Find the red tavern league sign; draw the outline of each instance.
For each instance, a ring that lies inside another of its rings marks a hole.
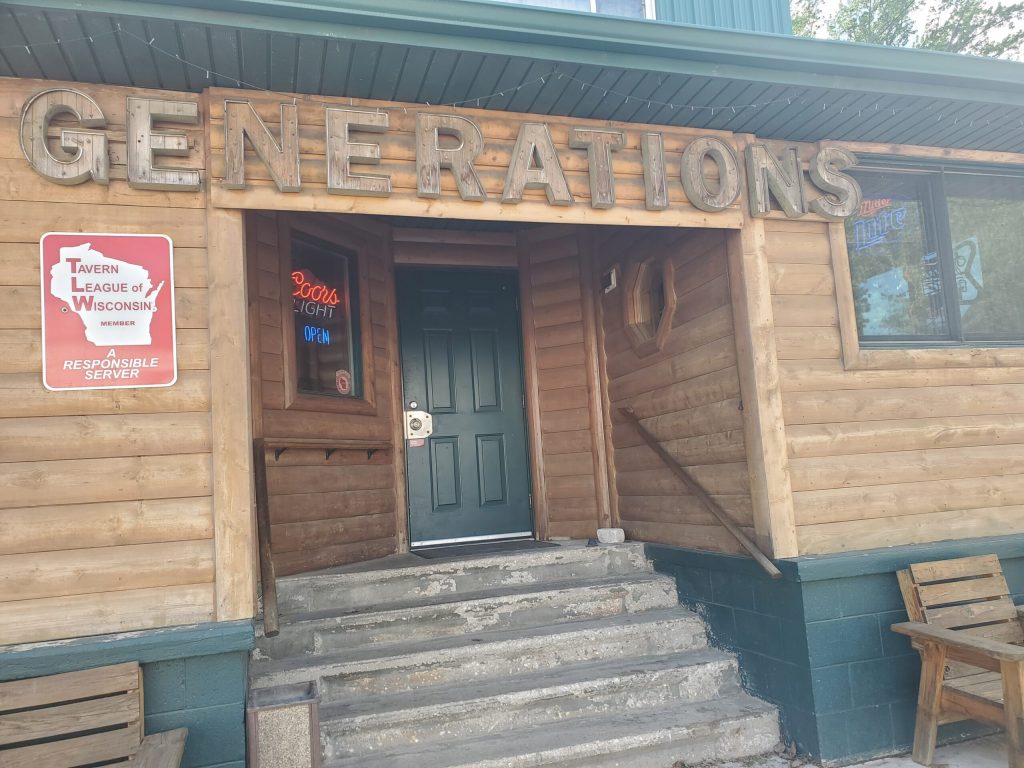
[[[126,234],[47,233],[40,241],[43,357],[43,384],[51,390],[172,386],[177,376],[174,311],[172,241],[164,235]]]

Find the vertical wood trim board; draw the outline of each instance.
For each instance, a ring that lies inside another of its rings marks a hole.
[[[592,231],[578,228],[578,245],[582,299],[582,307],[587,374],[588,398],[591,418],[590,423],[598,518],[601,527],[612,527],[613,516],[606,436],[607,405],[599,349],[601,342],[598,337],[598,320],[595,307],[594,293],[597,289],[594,274],[592,241],[595,235]]]
[[[255,611],[255,532],[252,454],[252,416],[249,398],[239,391],[239,382],[249,382],[247,278],[245,250],[245,229],[242,211],[208,208],[207,213],[210,310],[212,456],[216,570],[217,620],[234,620],[252,617]]]
[[[743,230],[728,237],[729,270],[739,374],[744,408],[744,420],[756,535],[759,543],[769,555],[777,558],[792,557],[798,554],[786,439],[765,244],[764,221],[751,218]]]
[[[387,323],[388,371],[391,383],[391,407],[394,475],[396,548],[398,552],[407,552],[409,548],[408,492],[406,478],[406,447],[404,427],[404,411],[405,407],[401,366],[397,302],[394,288],[395,284],[394,240],[388,237],[386,261],[385,284],[393,286],[388,301]],[[379,407],[385,408],[387,403],[379,403]]]
[[[539,394],[537,375],[537,355],[533,309],[530,286],[530,245],[524,232],[519,232],[518,237],[521,327],[522,331],[524,390],[526,402],[527,431],[528,435],[534,518],[537,539],[548,539],[549,519],[543,457],[543,436],[541,425]]]

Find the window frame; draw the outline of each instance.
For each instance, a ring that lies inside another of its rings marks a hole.
[[[678,300],[675,285],[675,265],[671,255],[654,256],[633,261],[628,266],[622,294],[622,305],[624,329],[634,352],[639,357],[645,357],[663,350],[673,326]],[[648,323],[649,299],[644,294],[648,283],[655,273],[660,273],[664,305],[662,314],[654,328],[647,328]]]
[[[921,199],[924,206],[925,224],[938,256],[943,285],[943,299],[949,336],[897,335],[882,337],[862,337],[854,306],[853,328],[859,347],[866,350],[983,349],[1012,349],[1024,347],[1024,336],[1003,338],[976,336],[972,338],[965,337],[962,327],[960,304],[956,290],[953,245],[945,182],[949,175],[991,176],[1019,178],[1024,182],[1024,170],[1014,167],[972,163],[929,163],[911,159],[876,156],[860,156],[856,171],[864,173],[885,172],[919,176],[924,179],[925,192]],[[852,272],[845,229],[843,224],[843,248],[851,301],[853,297]]]
[[[846,233],[845,221],[828,222],[827,230],[835,288],[843,370],[896,371],[954,368],[993,368],[1024,367],[1024,348],[1006,345],[996,346],[965,346],[906,344],[862,346],[859,337]],[[862,168],[887,167],[895,170],[943,165],[960,170],[992,170],[1009,175],[1024,175],[1024,160],[1014,155],[977,151],[965,152],[978,160],[955,163],[948,161],[948,151],[916,147],[897,147],[898,154],[882,154],[894,150],[890,146],[852,143],[845,145],[856,153]]]
[[[311,411],[331,413],[373,415],[377,413],[375,382],[373,330],[370,312],[370,293],[367,258],[371,245],[369,238],[347,227],[329,227],[320,222],[307,219],[299,215],[281,213],[279,217],[279,267],[284,398],[286,410]],[[353,339],[354,347],[358,346],[361,365],[362,397],[338,397],[299,392],[296,372],[295,321],[291,289],[292,255],[292,235],[297,232],[349,251],[355,262],[356,281],[349,288],[357,291],[358,313],[352,320],[358,324],[358,339]]]
[[[581,10],[553,8],[531,0],[511,0],[508,4],[522,5],[530,7],[541,8],[549,8],[553,10],[566,10],[572,12],[589,13],[617,18],[656,20],[656,0],[642,0],[643,4],[643,15],[634,17],[632,16],[618,16],[611,14],[600,13],[597,9],[598,0],[588,0],[589,10],[585,11]]]

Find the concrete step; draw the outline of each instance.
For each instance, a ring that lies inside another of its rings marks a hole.
[[[559,547],[439,561],[426,560],[407,555],[397,565],[390,563],[377,568],[364,566],[285,577],[278,581],[279,608],[283,616],[329,610],[340,612],[383,607],[393,603],[463,592],[473,592],[511,586],[524,586],[551,582],[653,573],[653,568],[644,556],[643,544],[631,543],[609,547],[587,547],[583,542],[572,542]]]
[[[734,656],[708,648],[682,653],[569,665],[545,672],[417,690],[396,695],[358,696],[338,700],[320,709],[324,748],[329,759],[400,749],[410,744],[468,739],[485,736],[504,729],[510,723],[521,729],[574,720],[660,707],[673,707],[740,692],[739,677]]]
[[[619,615],[536,628],[482,632],[456,637],[356,649],[333,654],[277,660],[255,660],[251,667],[252,686],[258,688],[318,679],[324,701],[357,694],[380,694],[489,678],[493,679],[558,668],[563,665],[596,660],[658,655],[707,647],[705,627],[698,617],[681,607],[671,609]]]
[[[667,768],[678,762],[687,765],[714,760],[749,758],[770,751],[779,740],[776,709],[741,692],[720,699],[647,710],[620,712],[570,723],[556,722],[541,726],[521,727],[510,718],[503,727],[477,739],[439,741],[384,750],[371,756],[361,755],[331,760],[327,768],[526,768],[557,765],[561,768]]]
[[[674,581],[666,576],[645,575],[637,577],[608,577],[586,581],[547,582],[526,587],[506,587],[474,593],[461,592],[394,604],[386,610],[338,614],[326,612],[294,616],[282,626],[280,634],[273,638],[259,637],[258,647],[262,656],[272,658],[328,653],[370,645],[402,642],[414,637],[423,640],[493,630],[534,627],[577,620],[674,607],[679,604]]]

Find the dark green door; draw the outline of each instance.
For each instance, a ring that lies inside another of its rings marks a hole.
[[[421,447],[407,443],[407,472],[411,541],[413,545],[533,534],[524,407],[516,274],[509,271],[400,268],[396,275],[405,409],[428,411],[432,416],[434,432]]]

